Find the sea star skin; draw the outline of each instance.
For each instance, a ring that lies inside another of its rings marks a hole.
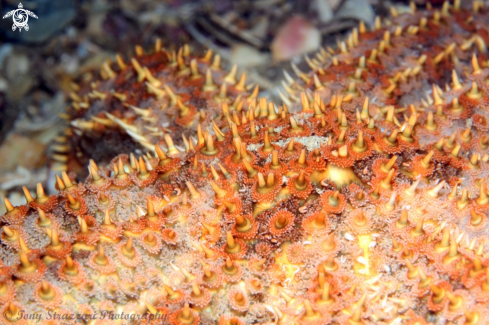
[[[169,136],[165,137],[166,151],[156,144],[154,153],[140,156],[120,154],[106,168],[90,161],[88,179],[79,183],[64,172],[57,179],[58,195],[48,197],[39,185],[34,199],[26,189],[26,206],[14,207],[6,200],[7,213],[1,217],[2,264],[0,270],[0,324],[21,324],[30,322],[14,321],[3,311],[56,311],[62,314],[110,311],[167,317],[150,320],[155,324],[456,324],[488,324],[489,264],[487,247],[489,148],[487,136],[488,72],[483,33],[478,26],[488,13],[476,5],[472,12],[447,3],[441,9],[400,15],[392,21],[402,23],[400,31],[395,24],[368,32],[361,27],[334,55],[323,52],[311,64],[313,71],[299,74],[300,80],[286,80],[287,92],[279,109],[265,99],[248,101],[237,120],[224,104],[221,116],[214,116],[213,132],[196,132],[199,141],[179,151]],[[450,61],[456,62],[451,85],[442,91]],[[96,319],[91,324],[123,324],[119,321]]]
[[[133,152],[137,149],[152,149],[152,145],[163,142],[162,134],[173,134],[177,144],[188,145],[188,136],[195,136],[194,130],[197,123],[212,132],[211,121],[221,114],[221,101],[228,102],[231,121],[242,118],[242,110],[256,104],[258,88],[251,85],[246,85],[246,74],[242,73],[239,77],[235,65],[229,73],[221,69],[219,56],[212,57],[211,50],[201,57],[192,55],[187,45],[176,51],[167,51],[161,48],[161,42],[157,42],[153,50],[146,52],[137,45],[135,58],[125,61],[118,55],[114,63],[108,62],[103,65],[97,78],[73,86],[75,91],[71,94],[73,103],[66,117],[72,125],[65,136],[58,137],[56,144],[52,146],[55,170],[68,170],[86,174],[85,166],[90,157],[102,162],[117,154]],[[470,12],[462,11],[450,17],[447,5],[435,16],[433,10],[426,12],[418,11],[410,15],[402,15],[393,18],[394,25],[385,27],[377,20],[375,30],[367,32],[363,26],[352,34],[337,53],[330,49],[321,51],[316,58],[306,60],[318,77],[301,72],[294,66],[294,71],[307,82],[307,87],[300,86],[287,74],[283,84],[287,92],[280,95],[291,111],[297,110],[301,97],[300,91],[310,89],[306,94],[312,104],[312,91],[318,91],[324,101],[329,102],[332,95],[349,87],[351,83],[372,101],[372,114],[378,113],[376,108],[392,104],[405,107],[420,100],[423,95],[413,96],[408,93],[421,90],[426,91],[425,82],[441,85],[448,82],[453,67],[460,76],[473,52],[485,52],[484,45],[488,38],[484,26],[483,10],[477,5],[473,8],[478,12],[467,22]],[[400,90],[409,96],[398,98]],[[177,96],[185,108],[177,104]],[[348,105],[349,96],[342,100]],[[335,60],[330,59],[331,54],[335,54]],[[365,70],[365,65],[370,68],[369,73]],[[401,84],[397,88],[392,82]],[[180,134],[185,136],[183,143]],[[352,95],[358,93],[352,89]]]
[[[189,130],[195,130],[197,122],[204,128],[208,127],[214,117],[221,113],[221,103],[226,103],[231,113],[241,111],[258,94],[259,88],[246,84],[246,73],[238,74],[236,64],[228,72],[221,68],[219,55],[214,55],[210,49],[201,57],[191,55],[189,47],[184,45],[178,52],[161,49],[161,42],[157,41],[154,49],[146,53],[140,46],[136,47],[136,55],[127,63],[119,54],[114,62],[107,62],[103,64],[98,78],[75,86],[71,96],[73,103],[68,112],[72,130],[67,130],[69,137],[61,137],[53,148],[56,153],[54,157],[58,163],[56,169],[71,170],[87,164],[86,152],[93,158],[106,159],[121,153],[129,153],[139,148],[152,149],[154,144],[163,139],[164,133],[190,135]],[[105,149],[93,150],[94,145]]]

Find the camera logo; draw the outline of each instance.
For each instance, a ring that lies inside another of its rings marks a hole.
[[[29,27],[27,23],[28,21],[28,17],[30,16],[37,19],[38,17],[32,12],[28,10],[23,9],[23,5],[19,2],[18,9],[10,11],[5,16],[4,14],[3,19],[7,18],[11,16],[13,17],[13,21],[12,30],[14,31],[18,28],[20,33],[23,27],[27,32],[29,29]]]

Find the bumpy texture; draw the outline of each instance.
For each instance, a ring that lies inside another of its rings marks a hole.
[[[489,72],[486,55],[488,36],[484,23],[489,13],[477,1],[472,9],[463,9],[459,2],[434,10],[398,15],[393,11],[393,20],[368,32],[362,25],[336,51],[328,48],[309,61],[311,73],[297,71],[300,79],[287,78],[281,107],[250,94],[234,100],[222,92],[220,105],[214,106],[219,87],[201,79],[200,84],[174,91],[164,85],[190,83],[191,77],[170,78],[193,64],[185,47],[174,57],[166,52],[139,54],[130,66],[121,65],[121,72],[105,66],[106,79],[94,85],[84,104],[85,118],[107,106],[115,111],[91,120],[79,118],[73,124],[93,139],[121,129],[139,144],[153,149],[152,142],[164,139],[154,147],[154,154],[116,156],[107,168],[90,161],[88,179],[78,182],[64,172],[57,179],[58,195],[48,197],[39,185],[36,198],[26,191],[27,205],[14,207],[6,200],[7,212],[1,219],[2,263],[0,271],[0,321],[3,325],[33,323],[27,320],[14,321],[22,309],[29,313],[52,311],[62,315],[104,313],[162,316],[149,320],[155,324],[451,324],[488,324],[489,308],[488,210],[489,142],[488,136]],[[147,123],[159,123],[166,118],[170,130],[189,130],[199,123],[196,144],[186,138],[182,150],[173,144],[172,136],[160,129],[151,132],[166,134],[149,137]],[[91,324],[123,324],[108,318],[87,321]],[[118,82],[126,91],[109,92]],[[205,75],[198,66],[192,75]],[[206,112],[203,119],[195,107]]]
[[[164,141],[164,134],[178,134],[178,144],[189,146],[187,137],[182,144],[182,136],[194,136],[198,122],[203,129],[208,128],[213,118],[220,114],[223,102],[229,107],[228,112],[235,111],[239,112],[258,96],[258,86],[246,85],[246,72],[239,73],[236,65],[228,72],[222,69],[219,55],[213,56],[211,49],[202,57],[192,56],[187,45],[175,52],[162,49],[159,41],[151,53],[145,53],[141,47],[136,47],[136,56],[126,63],[119,54],[114,63],[106,62],[101,68],[100,72],[92,74],[92,79],[74,84],[71,96],[73,103],[66,115],[74,129],[67,131],[67,136],[58,138],[58,142],[53,148],[56,153],[54,157],[58,164],[54,168],[66,170],[79,170],[82,165],[84,173],[89,157],[99,161],[104,161],[122,153],[131,153],[138,149],[147,149],[154,150],[154,144]]]

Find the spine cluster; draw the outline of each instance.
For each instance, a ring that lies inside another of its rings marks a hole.
[[[292,324],[297,325],[348,324],[486,324],[489,313],[489,262],[487,245],[489,208],[489,141],[488,132],[489,78],[487,11],[477,0],[471,9],[456,1],[451,5],[447,2],[438,10],[418,11],[413,4],[411,13],[392,12],[392,19],[383,23],[378,18],[372,31],[361,25],[336,49],[323,49],[313,58],[305,57],[312,71],[304,72],[293,66],[298,79],[286,75],[281,106],[258,96],[258,88],[246,85],[246,73],[238,79],[236,67],[225,73],[211,51],[202,58],[192,56],[186,45],[177,52],[166,51],[158,44],[150,54],[137,47],[137,55],[126,63],[119,55],[115,63],[104,63],[99,78],[73,92],[72,135],[59,139],[57,159],[63,169],[86,160],[89,174],[85,180],[63,171],[55,180],[59,194],[48,196],[39,184],[35,197],[25,188],[26,205],[15,207],[6,199],[7,213],[0,218],[1,233],[0,292],[0,324],[32,324],[21,315],[41,313],[114,315],[110,318],[77,320],[91,324],[124,324],[115,315],[139,315],[151,324]],[[114,140],[123,149],[105,165],[88,158],[87,152],[101,153]]]

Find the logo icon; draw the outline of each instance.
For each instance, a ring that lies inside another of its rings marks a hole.
[[[22,29],[23,27],[27,32],[29,29],[29,27],[27,23],[28,21],[28,16],[30,16],[37,19],[38,17],[32,12],[28,10],[23,9],[23,5],[19,2],[18,9],[10,11],[5,16],[4,14],[3,19],[13,16],[13,21],[12,30],[14,31],[18,28],[20,33]]]

